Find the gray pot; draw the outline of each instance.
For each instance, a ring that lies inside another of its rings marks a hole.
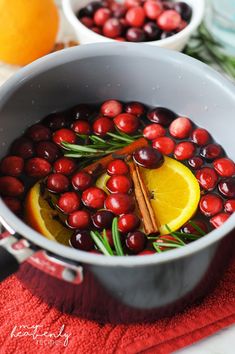
[[[20,268],[18,275],[31,290],[46,301],[64,311],[104,322],[123,322],[148,321],[180,311],[186,306],[205,295],[213,286],[225,267],[234,248],[234,238],[231,233],[235,225],[235,215],[231,216],[225,224],[205,237],[180,249],[150,256],[108,257],[79,251],[48,240],[18,219],[0,199],[0,209],[1,221],[11,236],[6,232],[2,235],[1,246],[1,261],[2,279],[17,269],[19,262],[27,259]],[[4,156],[10,143],[27,127],[53,111],[67,108],[81,102],[97,102],[114,97],[121,100],[138,100],[150,105],[160,105],[168,107],[182,115],[188,116],[199,125],[208,129],[219,143],[223,145],[229,156],[235,157],[234,133],[235,129],[235,90],[233,85],[207,66],[182,54],[140,44],[97,44],[77,47],[52,54],[37,61],[21,70],[0,89],[0,138],[1,148],[0,157]],[[18,234],[25,239],[20,243],[14,244],[19,238]]]

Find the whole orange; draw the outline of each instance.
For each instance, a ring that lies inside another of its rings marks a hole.
[[[48,53],[53,49],[55,42],[59,24],[59,17],[57,8],[53,0],[0,0],[0,60],[4,61],[10,64],[23,65],[27,64]]]

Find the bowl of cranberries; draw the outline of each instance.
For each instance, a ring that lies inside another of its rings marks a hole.
[[[122,1],[112,0],[96,0],[98,1],[84,0],[80,1],[74,0],[63,0],[63,8],[66,17],[73,27],[81,44],[118,41],[135,43],[138,42],[146,42],[149,44],[181,51],[186,44],[191,34],[198,26],[202,19],[204,11],[204,0],[198,0],[197,2],[190,0],[181,1],[149,0],[126,0]]]

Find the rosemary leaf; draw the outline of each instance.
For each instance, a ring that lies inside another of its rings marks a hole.
[[[80,145],[72,144],[66,142],[62,142],[62,146],[66,149],[76,152],[83,152],[92,153],[96,153],[105,152],[100,150],[94,148],[94,147]]]
[[[113,220],[112,227],[112,233],[114,245],[116,252],[118,256],[122,256],[124,255],[121,243],[119,230],[118,229],[118,220],[116,216]]]
[[[206,232],[205,232],[195,223],[191,220],[190,219],[189,224],[191,224],[195,230],[199,232],[201,236],[207,235],[206,234]]]
[[[95,232],[91,231],[90,234],[92,238],[96,245],[99,249],[104,255],[109,256],[111,255],[108,250],[105,246],[103,242],[101,240],[96,234]]]
[[[107,233],[105,229],[103,231],[103,244],[104,244],[106,248],[109,252],[110,255],[114,255],[113,252],[113,251],[110,246],[107,236]]]

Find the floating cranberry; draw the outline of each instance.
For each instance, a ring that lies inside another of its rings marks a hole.
[[[214,189],[217,183],[218,179],[218,177],[214,169],[207,167],[203,167],[205,168],[199,169],[196,173],[196,177],[198,181],[202,188],[209,191]]]
[[[84,251],[89,251],[93,249],[94,245],[94,244],[89,232],[87,231],[76,231],[71,237],[70,242],[72,247]]]
[[[23,137],[21,137],[14,141],[11,147],[11,152],[14,156],[15,155],[22,157],[23,159],[27,159],[33,156],[34,154],[34,147],[32,142],[30,139]]]
[[[92,177],[92,176],[84,171],[79,171],[72,176],[72,180],[71,181],[74,189],[76,190],[83,191],[91,186],[92,182],[93,182]]]
[[[87,230],[90,225],[91,220],[89,212],[85,210],[78,210],[73,212],[68,216],[67,223],[69,227],[82,230]]]
[[[235,177],[231,177],[233,178],[228,178],[221,181],[218,185],[219,192],[225,197],[230,198],[235,198]]]
[[[89,135],[91,131],[91,129],[90,125],[87,121],[83,120],[78,120],[74,122],[71,127],[75,133],[82,135]]]
[[[107,37],[111,38],[115,38],[120,36],[122,32],[122,26],[120,22],[117,18],[109,18],[105,23],[103,27],[103,34]]]
[[[133,153],[133,158],[136,163],[141,166],[145,168],[151,169],[155,169],[160,167],[163,163],[164,162],[164,158],[161,152],[149,146],[148,147],[144,147],[137,150]]]
[[[50,141],[41,141],[36,145],[35,150],[37,156],[45,159],[49,161],[49,162],[53,162],[57,159],[60,154],[60,151],[57,145]]]
[[[55,161],[53,168],[55,173],[59,173],[63,174],[67,176],[71,175],[74,171],[76,167],[76,163],[71,159],[66,157],[62,157]]]
[[[94,22],[92,18],[85,16],[81,18],[80,17],[80,22],[85,26],[88,28],[92,28],[94,26]]]
[[[103,190],[97,187],[91,187],[87,189],[82,193],[82,200],[85,206],[89,207],[87,208],[97,209],[101,209],[104,207],[104,203],[106,199],[107,195]]]
[[[80,104],[73,107],[73,108],[71,112],[72,118],[74,120],[86,120],[91,116],[92,112],[92,110],[90,106],[86,104]]]
[[[140,6],[141,2],[141,0],[124,0],[124,5],[127,9],[131,9],[129,8]]]
[[[201,158],[197,156],[190,158],[188,161],[189,166],[194,169],[198,169],[203,165],[203,161],[202,158]]]
[[[110,118],[104,117],[99,117],[93,124],[93,130],[94,134],[100,136],[100,137],[104,137],[108,134],[107,133],[111,132],[115,130],[115,127],[113,122]]]
[[[147,22],[143,27],[143,29],[146,35],[148,40],[153,41],[159,39],[162,32],[156,24],[157,23],[151,22]]]
[[[215,194],[207,194],[203,196],[202,197],[199,204],[199,206],[201,211],[205,216],[210,217],[218,213],[222,210],[223,206],[223,202],[222,198]]]
[[[126,37],[129,42],[141,42],[145,41],[145,37],[146,37],[144,30],[140,29],[142,28],[135,27],[131,27],[127,30],[126,35]]]
[[[159,137],[165,136],[166,134],[166,130],[162,125],[154,123],[146,126],[143,131],[143,135],[146,139],[151,140],[153,140]]]
[[[128,134],[132,134],[136,132],[138,128],[139,124],[139,122],[138,118],[134,115],[127,113],[122,113],[124,114],[120,114],[114,118],[114,122],[116,126],[120,131],[125,133]]]
[[[143,251],[146,245],[147,239],[145,235],[145,234],[140,231],[137,231],[129,233],[126,239],[126,245],[127,247],[131,252],[132,253],[136,254]]]
[[[69,214],[79,209],[81,203],[79,195],[75,192],[67,192],[63,194],[62,194],[59,199],[57,203],[58,206],[61,211],[66,214]]]
[[[129,168],[127,164],[122,160],[118,159],[115,159],[110,162],[107,167],[107,172],[110,176],[117,175],[125,175],[129,173]]]
[[[50,129],[45,126],[41,124],[38,124],[34,125],[29,128],[28,129],[26,133],[27,137],[31,139],[35,142],[43,141],[48,140],[50,140],[51,136],[51,132]]]
[[[66,192],[69,188],[70,183],[68,178],[65,175],[57,173],[52,173],[54,174],[49,175],[46,182],[48,190],[54,193],[62,193]]]
[[[215,144],[209,144],[204,147],[202,147],[200,151],[200,155],[204,158],[209,162],[222,156],[223,152],[223,150],[221,146],[217,144],[213,143]]]
[[[218,174],[223,177],[232,177],[235,173],[235,165],[233,161],[231,159],[227,158],[222,158],[215,160],[213,163],[215,169]]]
[[[64,113],[53,113],[44,118],[42,122],[44,124],[53,131],[66,127],[69,123],[69,119],[67,117]]]
[[[105,206],[107,210],[109,210],[115,214],[116,215],[127,214],[133,211],[135,207],[134,199],[130,196],[126,194],[120,193],[116,193],[118,194],[113,194],[108,196],[105,202]]]
[[[178,139],[183,139],[189,137],[190,133],[192,129],[192,124],[190,120],[190,119],[183,117],[179,117],[173,121],[170,126],[169,129],[170,134],[174,137]]]
[[[92,217],[92,221],[95,227],[99,229],[106,229],[111,227],[112,226],[112,222],[114,217],[114,215],[111,211],[105,210],[99,210],[101,211],[97,211]]]
[[[182,142],[176,145],[174,152],[174,157],[178,160],[180,161],[185,160],[190,158],[194,155],[195,149],[195,147],[193,143],[185,141],[186,142]]]
[[[208,228],[205,222],[201,220],[194,220],[196,219],[192,220],[192,224],[190,221],[185,224],[180,230],[182,232],[188,234],[192,234],[200,236],[202,236],[203,231],[206,234],[208,232]]]
[[[53,136],[53,140],[56,144],[61,145],[62,142],[66,142],[72,144],[74,144],[75,143],[77,138],[75,133],[72,130],[64,128],[62,129],[60,129],[55,132],[54,132]]]
[[[174,9],[181,15],[182,19],[188,22],[189,21],[190,21],[192,14],[192,9],[187,3],[183,2],[176,2],[174,5]]]
[[[3,200],[4,202],[11,211],[16,214],[20,214],[22,210],[21,202],[17,198],[11,197],[7,197],[3,198]]]
[[[166,127],[169,126],[172,121],[177,117],[175,113],[172,111],[166,108],[162,107],[157,107],[148,112],[147,117],[151,122],[160,124]]]
[[[22,157],[16,156],[7,156],[1,161],[0,168],[1,173],[7,175],[15,177],[19,176],[22,172],[24,167],[24,161]]]
[[[172,154],[175,148],[175,143],[172,138],[166,137],[160,137],[155,139],[154,139],[152,143],[153,148],[158,150],[160,152],[165,155],[169,155]]]
[[[162,29],[163,31],[167,31],[167,32],[175,30],[178,28],[181,22],[181,17],[178,12],[177,12],[174,10],[165,10],[157,19],[157,23],[158,27]]]
[[[130,26],[137,27],[142,27],[145,21],[145,13],[144,9],[140,6],[135,7],[131,8],[127,11],[125,19]]]
[[[210,219],[210,223],[216,228],[220,227],[223,223],[227,221],[230,216],[229,214],[225,213],[222,213],[218,214],[214,216]]]
[[[10,176],[2,176],[4,177],[0,177],[0,194],[1,196],[12,197],[17,197],[23,194],[24,192],[24,186],[23,184],[18,178]]]
[[[200,128],[195,128],[197,129],[193,130],[191,137],[193,142],[200,146],[207,145],[210,139],[210,135],[206,129]]]
[[[125,214],[119,217],[118,223],[118,227],[119,231],[123,233],[127,233],[135,230],[139,227],[140,221],[138,217],[135,214],[131,213],[129,214]]]
[[[138,117],[144,114],[145,110],[145,108],[143,104],[138,102],[128,102],[125,106],[124,108],[125,112],[136,116]]]
[[[118,175],[116,176],[111,176],[107,182],[106,185],[107,188],[110,193],[124,193],[126,194],[130,192],[132,185],[131,181],[127,176],[123,175]]]
[[[34,157],[36,158],[32,158],[26,161],[25,166],[25,172],[29,177],[38,178],[42,178],[46,176],[50,173],[52,168],[50,163],[45,159],[44,158]]]
[[[112,99],[110,100],[108,100],[103,103],[100,110],[103,116],[107,116],[108,117],[113,118],[120,114],[121,114],[122,110],[122,103],[116,100]]]
[[[161,3],[162,2],[151,0],[147,0],[144,4],[144,8],[146,16],[150,19],[155,20],[157,19],[162,12],[163,11],[163,7]]]
[[[224,205],[224,208],[225,212],[230,213],[231,213],[235,212],[235,199],[230,199],[226,201]]]
[[[107,20],[111,17],[111,11],[109,9],[105,8],[101,8],[97,10],[94,15],[94,21],[97,26],[103,26]]]

